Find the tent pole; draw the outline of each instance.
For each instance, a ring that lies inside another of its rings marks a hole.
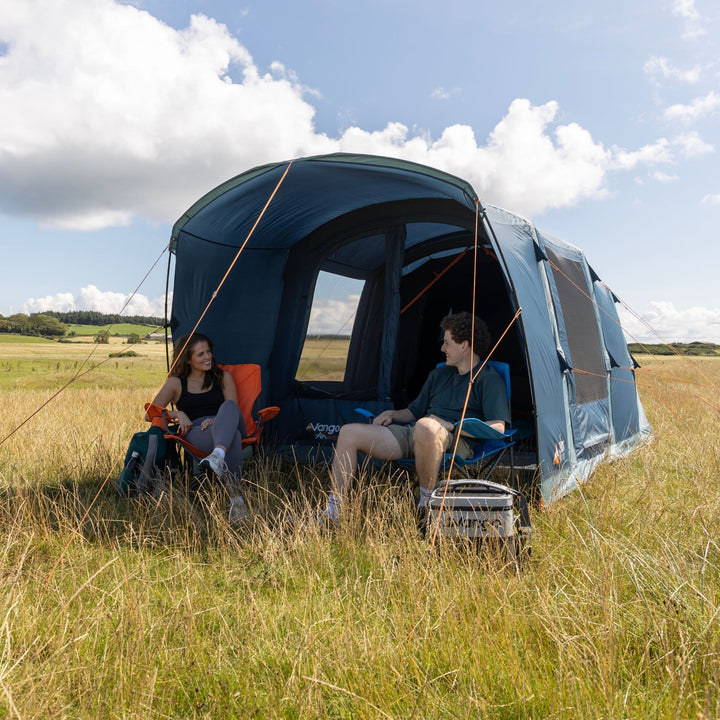
[[[170,370],[170,360],[168,342],[168,331],[169,327],[168,308],[169,285],[170,279],[170,271],[172,255],[172,252],[168,252],[168,263],[166,277],[165,302],[164,305],[164,320],[165,342],[166,366],[168,374]],[[171,246],[174,239],[174,237],[171,241]]]

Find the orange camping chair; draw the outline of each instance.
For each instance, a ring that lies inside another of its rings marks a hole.
[[[280,411],[280,407],[274,406],[261,409],[253,417],[253,408],[261,390],[261,367],[256,364],[239,364],[235,365],[219,365],[222,369],[230,373],[235,383],[238,397],[238,405],[246,424],[247,435],[243,439],[243,447],[250,447],[254,450],[259,445],[262,431],[265,423],[277,416]],[[207,454],[177,434],[177,429],[170,423],[167,409],[148,403],[145,408],[152,424],[162,429],[166,440],[175,444],[178,449],[182,447],[194,460],[202,460]]]

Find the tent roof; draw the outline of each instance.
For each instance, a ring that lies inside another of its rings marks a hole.
[[[366,238],[366,264],[375,265],[385,253],[371,251],[373,244],[381,251],[383,231],[390,224],[406,224],[408,248],[427,239],[457,232],[459,228],[469,229],[478,198],[471,185],[460,178],[425,166],[393,158],[339,153],[265,165],[237,176],[215,188],[197,202],[178,220],[173,229],[173,237],[176,241],[182,234],[219,245],[241,247],[289,165],[289,170],[248,244],[248,249],[286,249],[324,226],[328,232]],[[342,266],[343,257],[335,259]]]

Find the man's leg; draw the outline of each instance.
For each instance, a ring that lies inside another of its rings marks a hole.
[[[413,437],[416,469],[420,488],[420,506],[425,507],[429,496],[437,483],[442,458],[449,446],[452,439],[452,434],[433,418],[425,417],[418,420],[416,424]]]
[[[326,514],[333,519],[338,519],[340,512],[340,506],[344,501],[357,469],[358,452],[363,452],[369,456],[381,460],[392,460],[402,458],[402,451],[398,441],[387,427],[372,424],[352,423],[341,427],[335,449],[331,470],[331,491]]]

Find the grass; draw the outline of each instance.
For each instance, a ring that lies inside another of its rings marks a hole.
[[[78,336],[89,336],[93,337],[99,334],[109,332],[109,337],[118,336],[126,336],[130,334],[137,334],[143,337],[148,334],[153,333],[163,333],[163,326],[143,325],[119,322],[114,324],[101,326],[95,325],[88,325],[72,324],[68,325],[68,332],[73,332]]]
[[[720,359],[694,360],[707,382],[680,358],[645,359],[639,374],[644,404],[657,438],[630,457],[602,466],[587,485],[544,510],[533,509],[533,561],[520,573],[493,557],[448,544],[430,547],[415,534],[410,495],[402,477],[366,474],[339,530],[329,535],[287,523],[288,516],[307,518],[321,500],[327,474],[261,457],[247,464],[253,520],[240,531],[227,527],[225,498],[211,492],[192,501],[175,489],[156,502],[138,504],[118,498],[111,486],[130,434],[143,426],[142,407],[165,377],[163,348],[157,356],[119,360],[135,365],[99,368],[101,380],[74,383],[0,447],[0,717],[89,718],[714,718],[720,716],[720,440],[719,403]],[[53,366],[36,364],[34,373],[0,342],[0,373],[13,378],[3,386],[2,438],[52,394]],[[56,364],[82,362],[72,346],[53,344]],[[2,371],[3,361],[19,363]]]
[[[301,359],[296,376],[296,380],[305,381],[316,380],[325,381],[343,380],[349,346],[349,338],[307,337],[302,352]]]

